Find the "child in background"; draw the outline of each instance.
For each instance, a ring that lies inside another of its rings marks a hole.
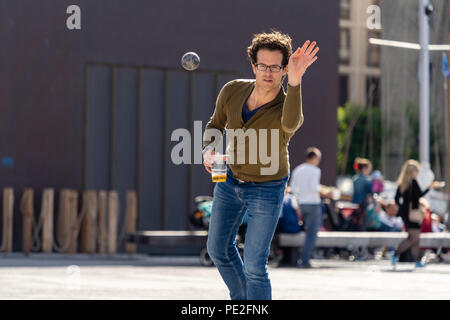
[[[400,216],[397,216],[398,211],[398,207],[395,202],[395,200],[391,200],[384,204],[384,211],[382,206],[377,206],[378,210],[381,227],[379,231],[390,232],[398,232],[403,231],[404,223]]]
[[[379,194],[383,192],[384,190],[384,178],[380,171],[379,170],[375,170],[372,174],[371,176],[372,178],[372,193],[375,194]]]
[[[442,222],[441,224],[441,220],[440,216],[434,213],[431,215],[432,227],[432,232],[444,232],[445,228],[445,226]]]

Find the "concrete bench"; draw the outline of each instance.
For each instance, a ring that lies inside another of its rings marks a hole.
[[[396,246],[402,241],[407,238],[407,232],[319,232],[316,247],[332,247],[345,248],[349,246],[377,247],[390,246]],[[207,231],[176,231],[140,231],[128,234],[126,241],[140,244],[163,247],[183,245],[197,245],[202,246],[206,245],[207,235]],[[420,239],[420,246],[424,248],[433,248],[450,247],[450,233],[422,233]],[[299,233],[293,234],[280,233],[276,236],[277,240],[277,245],[281,247],[300,247],[304,244],[305,235],[304,231]]]
[[[349,248],[350,245],[354,248],[370,248],[393,247],[398,246],[407,236],[407,232],[319,232],[315,247],[322,248]],[[293,266],[297,264],[299,250],[303,245],[305,238],[305,233],[301,232],[296,234],[291,234],[281,233],[275,236],[274,244],[276,248],[282,248],[284,252],[283,262]],[[450,233],[422,233],[420,239],[420,247],[425,248],[446,248],[450,247]]]
[[[199,253],[205,248],[208,234],[207,231],[184,231],[176,230],[174,231],[140,231],[127,234],[126,241],[140,245],[143,250],[150,254],[180,254],[184,253],[195,254]],[[407,232],[319,232],[316,247],[333,248],[346,248],[350,246],[371,248],[382,247],[391,247],[396,246],[407,237]],[[304,231],[296,234],[289,234],[281,233],[276,235],[273,243],[275,247],[290,249],[290,254],[294,257],[304,242],[305,236]],[[422,233],[421,236],[420,246],[424,248],[450,248],[450,233]]]
[[[169,231],[163,230],[165,231],[139,231],[132,233],[128,233],[126,236],[126,241],[130,243],[135,243],[139,245],[143,245],[142,247],[146,249],[148,254],[170,254],[193,253],[198,253],[206,246],[207,236],[208,235],[207,231],[195,231],[175,230]]]
[[[349,246],[375,247],[396,246],[402,241],[407,238],[407,232],[319,232],[316,244],[317,247],[330,247],[345,248]],[[420,246],[423,248],[435,248],[450,247],[450,233],[422,233],[420,237]],[[300,247],[304,244],[305,235],[304,231],[296,234],[290,234],[282,233],[278,234],[278,247]]]

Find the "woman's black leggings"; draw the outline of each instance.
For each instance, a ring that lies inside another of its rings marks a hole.
[[[408,238],[401,242],[395,253],[398,256],[404,252],[408,249],[411,248],[411,252],[413,257],[417,262],[418,260],[420,251],[420,247],[419,246],[421,229],[410,228],[409,230],[408,228]]]

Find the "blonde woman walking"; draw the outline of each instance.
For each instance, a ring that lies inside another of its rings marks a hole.
[[[419,199],[425,195],[429,190],[438,187],[438,182],[433,182],[428,189],[422,191],[416,180],[419,173],[419,162],[412,160],[408,160],[403,166],[397,181],[397,191],[395,197],[395,201],[399,207],[398,215],[400,215],[403,220],[408,232],[408,238],[401,242],[394,254],[391,256],[392,264],[395,268],[399,256],[404,252],[410,248],[412,255],[416,262],[415,267],[418,268],[426,266],[419,260],[420,249],[419,244],[420,239],[421,223],[420,219],[412,219],[410,213],[414,210],[419,209]]]

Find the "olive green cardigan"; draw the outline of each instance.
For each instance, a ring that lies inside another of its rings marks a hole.
[[[255,80],[238,79],[225,84],[218,95],[214,112],[206,126],[203,136],[203,148],[210,146],[218,149],[223,141],[222,137],[226,128],[227,132],[227,148],[226,152],[230,157],[228,164],[236,178],[246,181],[259,182],[281,179],[289,173],[289,162],[288,147],[290,139],[303,123],[302,101],[301,94],[301,85],[294,87],[288,86],[287,95],[283,87],[274,99],[260,108],[244,125],[242,118],[242,110],[244,103],[250,95],[255,85]],[[272,147],[277,149],[272,154]]]

